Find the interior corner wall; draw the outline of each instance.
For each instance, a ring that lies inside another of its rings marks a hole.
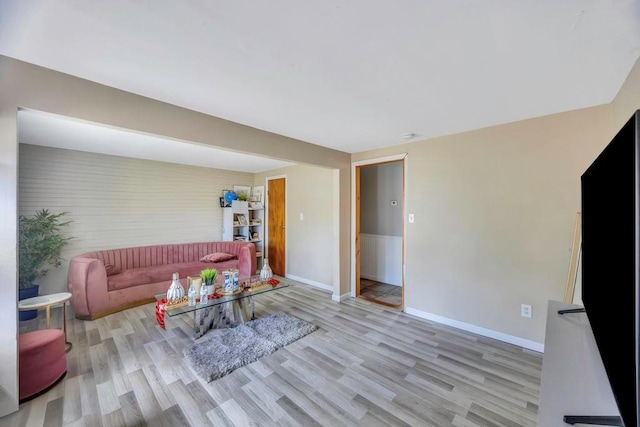
[[[636,110],[640,109],[640,57],[639,57],[612,103],[613,109],[613,119],[612,136],[616,134],[635,112]]]
[[[68,260],[73,256],[96,250],[163,244],[211,241],[219,241],[222,237],[222,210],[218,202],[223,189],[232,188],[234,184],[252,185],[254,174],[217,169],[176,164],[41,146],[20,144],[19,157],[19,214],[30,215],[41,209],[48,209],[53,212],[69,212],[66,218],[71,221],[65,232],[73,238],[62,254],[65,260],[59,268],[50,270],[47,276],[38,280],[41,295],[66,291]]]
[[[596,107],[558,114],[352,155],[352,162],[407,152],[407,181],[405,187],[407,214],[415,213],[415,223],[407,225],[405,248],[405,307],[427,316],[436,316],[540,344],[544,341],[547,300],[562,300],[569,265],[576,211],[580,211],[580,175],[609,141],[611,133],[611,105]],[[520,304],[532,304],[533,319],[520,317]]]
[[[289,167],[255,174],[254,185],[264,185],[267,192],[266,178],[274,176],[286,175],[286,242],[287,248],[286,275],[302,281],[328,290],[333,289],[334,271],[334,255],[333,251],[335,234],[334,213],[334,179],[335,175],[334,170],[306,165],[297,165]]]

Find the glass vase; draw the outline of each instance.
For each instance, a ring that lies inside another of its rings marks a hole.
[[[273,274],[271,269],[267,258],[265,258],[263,262],[263,264],[262,268],[260,272],[260,277],[261,281],[265,282],[272,278]]]
[[[166,296],[169,301],[176,300],[184,297],[185,293],[184,289],[179,280],[179,273],[173,273],[172,282],[167,292]]]

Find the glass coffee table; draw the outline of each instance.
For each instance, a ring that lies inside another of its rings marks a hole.
[[[173,308],[166,308],[165,315],[172,317],[190,313],[194,314],[194,333],[196,339],[202,337],[208,330],[216,328],[233,327],[255,318],[255,306],[253,297],[257,295],[282,289],[290,286],[282,279],[278,279],[280,282],[276,285],[267,285],[252,289],[246,288],[233,295],[214,294],[214,298],[208,300],[205,305],[199,302],[193,306],[185,305]],[[249,279],[240,279],[240,287],[251,280],[257,280],[260,276],[253,276]],[[161,301],[166,297],[166,293],[155,295],[156,300]]]

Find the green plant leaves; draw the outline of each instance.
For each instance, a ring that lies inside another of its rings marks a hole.
[[[210,268],[209,269],[205,269],[201,271],[201,277],[203,281],[207,284],[211,284],[217,277],[218,272],[216,269]]]
[[[54,214],[43,208],[30,217],[20,215],[19,220],[19,289],[29,288],[35,280],[46,275],[50,267],[59,267],[63,259],[61,255],[62,249],[68,244],[72,237],[67,237],[63,230],[70,222],[61,220],[68,212]]]

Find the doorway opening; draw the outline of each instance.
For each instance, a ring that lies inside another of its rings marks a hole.
[[[388,307],[400,310],[404,310],[404,238],[405,230],[404,217],[405,203],[404,198],[405,154],[396,158],[379,159],[363,162],[354,163],[354,282],[354,296]]]

